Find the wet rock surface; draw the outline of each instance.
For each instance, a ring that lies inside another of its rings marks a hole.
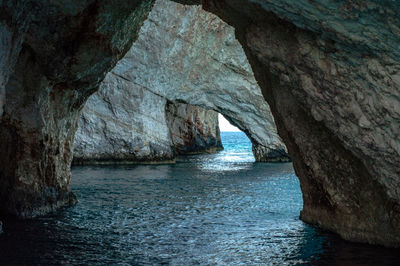
[[[361,3],[338,1],[327,3],[323,1],[249,1],[244,9],[242,1],[204,1],[203,6],[220,16],[236,28],[236,34],[245,50],[264,95],[270,106],[276,122],[279,134],[287,146],[302,187],[304,206],[301,217],[305,221],[338,233],[347,240],[394,246],[400,246],[400,198],[399,105],[399,84],[398,79],[400,71],[398,42],[400,38],[399,21],[396,15],[400,9],[400,4],[392,1],[365,1]]]

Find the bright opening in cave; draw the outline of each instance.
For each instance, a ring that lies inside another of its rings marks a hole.
[[[223,161],[228,163],[239,162],[254,162],[255,160],[252,150],[252,144],[250,140],[246,134],[238,128],[230,123],[223,115],[219,113],[218,116],[219,127],[221,132],[221,141],[224,148],[223,152],[220,153],[220,157]],[[228,168],[233,166],[229,165]]]
[[[218,113],[219,127],[221,132],[240,132],[242,131],[235,126],[230,123],[223,115],[219,114]]]

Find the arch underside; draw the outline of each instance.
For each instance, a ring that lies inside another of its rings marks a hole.
[[[256,161],[288,161],[287,150],[279,137],[268,104],[264,101],[261,91],[256,82],[243,50],[234,36],[234,29],[212,14],[205,12],[198,6],[186,6],[167,1],[156,1],[148,19],[144,23],[138,39],[126,54],[108,74],[97,92],[86,103],[75,139],[75,148],[74,161],[81,163],[119,163],[169,161],[173,160],[176,148],[179,153],[201,150],[210,151],[214,142],[216,150],[220,148],[219,134],[210,121],[217,122],[215,114],[201,110],[213,110],[222,114],[232,123],[247,134],[253,145],[253,151]],[[198,109],[183,105],[198,106]]]
[[[399,72],[399,65],[396,61],[398,50],[392,48],[400,36],[395,34],[387,40],[388,28],[394,19],[392,10],[400,8],[397,3],[390,7],[384,7],[377,1],[368,1],[371,5],[385,10],[385,18],[364,6],[350,5],[342,1],[321,7],[318,2],[285,1],[285,8],[278,10],[271,1],[249,4],[246,9],[236,1],[205,1],[204,6],[235,27],[237,36],[245,51],[264,96],[271,108],[280,135],[286,144],[302,188],[304,203],[301,219],[310,223],[340,234],[344,239],[394,246],[398,246],[400,229],[399,210],[399,151],[396,145],[399,128],[395,126],[399,118],[398,105],[399,84],[396,77]],[[356,20],[351,20],[355,17],[376,21],[377,31]],[[376,32],[362,37],[349,33]],[[303,17],[301,12],[306,10],[314,16]],[[312,20],[323,16],[324,25]],[[353,31],[346,27],[358,27],[360,31]],[[375,42],[376,38],[387,42]],[[336,27],[337,23],[347,26]]]

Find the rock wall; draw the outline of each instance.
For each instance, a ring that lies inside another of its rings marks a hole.
[[[400,39],[399,21],[400,3],[393,1],[312,1],[267,0],[261,1],[208,0],[203,2],[203,7],[217,14],[236,28],[236,34],[245,50],[264,95],[270,106],[280,135],[287,146],[301,183],[304,205],[301,217],[304,221],[338,233],[345,239],[391,246],[400,246],[400,151],[399,147],[400,95],[400,51],[398,47]]]
[[[75,135],[73,164],[140,163],[150,163],[173,162],[178,153],[201,152],[221,148],[217,114],[212,111],[207,111],[202,108],[183,104],[169,102],[166,98],[153,93],[145,88],[132,89],[129,83],[123,82],[115,83],[112,73],[108,74],[101,85],[100,90],[90,97],[83,110],[79,123],[79,127]]]
[[[288,161],[286,148],[277,134],[275,124],[268,105],[263,98],[245,55],[239,43],[234,36],[234,29],[213,15],[203,11],[199,6],[185,6],[169,1],[156,1],[154,7],[140,32],[140,36],[123,59],[119,62],[107,77],[104,82],[108,88],[123,87],[130,90],[129,94],[135,95],[135,91],[142,92],[147,91],[171,101],[185,103],[216,111],[224,115],[232,123],[245,132],[252,141],[254,154],[257,161]],[[147,113],[155,107],[143,106],[142,113]],[[89,109],[98,104],[89,100]],[[119,113],[117,109],[114,113],[114,119],[119,119]],[[104,104],[113,104],[117,100],[113,100]],[[123,135],[129,137],[129,133]]]
[[[126,83],[108,83],[110,74],[108,74],[101,86],[99,91],[90,97],[84,107],[77,131],[75,135],[74,150],[74,164],[100,163],[115,163],[134,162],[173,161],[175,158],[175,152],[172,145],[168,127],[165,116],[165,108],[167,100],[145,89],[132,90]]]
[[[0,115],[0,211],[26,218],[44,214],[75,201],[75,197],[70,191],[70,165],[72,158],[73,139],[82,107],[88,96],[94,92],[106,74],[126,51],[137,36],[138,31],[152,6],[152,1],[78,1],[30,1],[0,1],[0,49],[0,106],[2,110]]]
[[[203,108],[181,103],[175,103],[169,102],[166,106],[166,118],[170,133],[173,145],[179,154],[214,152],[223,149],[220,134],[218,115],[219,114],[211,110],[207,110]]]
[[[32,13],[33,4],[29,1],[20,0],[19,3],[14,5],[5,3],[0,3],[1,12],[0,19],[0,71],[0,118],[3,113],[6,95],[5,87],[9,77],[12,72],[21,49],[24,35],[27,30],[27,28],[33,17],[33,11]]]

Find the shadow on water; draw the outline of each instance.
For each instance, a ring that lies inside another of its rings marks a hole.
[[[239,148],[232,140],[231,147],[217,154],[181,157],[176,165],[160,165],[104,167],[73,167],[72,187],[80,201],[77,205],[50,216],[27,221],[7,220],[4,226],[5,233],[0,236],[0,264],[14,265],[19,264],[125,264],[152,265],[156,264],[189,265],[197,264],[206,265],[268,264],[361,265],[396,265],[399,261],[400,250],[344,242],[335,235],[315,229],[297,219],[302,206],[300,187],[291,164],[272,164],[254,163],[249,145]]]

